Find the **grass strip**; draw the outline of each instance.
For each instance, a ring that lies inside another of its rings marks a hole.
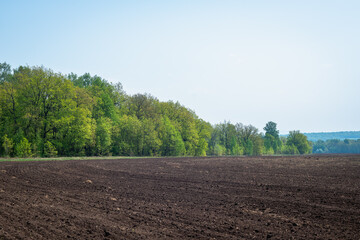
[[[154,157],[141,157],[135,156],[137,157],[129,156],[99,156],[97,157],[68,157],[40,158],[0,158],[0,162],[18,162],[37,161],[60,161],[79,160],[103,160],[122,159],[130,159],[149,158],[156,158]]]

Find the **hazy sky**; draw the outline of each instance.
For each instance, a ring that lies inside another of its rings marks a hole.
[[[269,1],[244,1],[238,0],[200,1],[129,1],[30,1],[0,0],[0,62],[6,62],[15,68],[20,65],[39,66],[43,65],[57,72],[82,74],[88,72],[101,76],[111,82],[121,82],[127,94],[150,93],[162,101],[175,100],[195,111],[199,117],[214,124],[227,120],[254,125],[261,130],[269,120],[276,122],[282,134],[294,129],[304,132],[360,130],[360,1],[319,1]]]

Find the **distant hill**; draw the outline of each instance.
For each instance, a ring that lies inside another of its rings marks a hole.
[[[325,140],[336,139],[342,140],[349,139],[354,139],[352,140],[360,139],[360,131],[344,131],[342,132],[329,132],[311,133],[304,133],[304,135],[306,135],[309,141],[313,141],[314,142],[320,140],[327,141]]]

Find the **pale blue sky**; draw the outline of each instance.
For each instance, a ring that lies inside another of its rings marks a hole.
[[[295,129],[304,132],[360,130],[360,1],[229,1],[225,0],[213,1],[30,1],[0,0],[0,63],[5,61],[13,67],[21,65],[43,65],[57,72],[82,74],[86,72],[99,75],[111,82],[121,82],[128,94],[148,92],[163,101],[174,100],[194,110],[201,118],[214,124],[226,120],[254,125],[261,130],[268,121],[275,121],[282,134]]]

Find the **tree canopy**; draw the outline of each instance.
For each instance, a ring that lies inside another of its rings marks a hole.
[[[288,136],[286,144],[289,149],[292,149],[296,152],[288,152],[291,153],[295,153],[306,154],[311,152],[311,147],[308,141],[307,142],[307,137],[299,131],[290,131]]]
[[[269,121],[264,128],[265,132],[264,144],[266,152],[275,153],[279,153],[281,149],[281,143],[279,135],[279,131],[277,129],[277,125],[275,122]]]
[[[142,156],[146,155],[169,156],[181,155],[198,156],[205,156],[208,150],[208,142],[212,128],[210,124],[197,117],[195,113],[177,102],[161,102],[149,94],[142,94],[128,95],[124,92],[120,83],[114,84],[110,83],[98,76],[92,76],[87,73],[78,77],[75,73],[64,75],[42,67],[34,67],[22,66],[12,71],[8,64],[4,63],[0,65],[0,156],[74,156],[83,155],[94,156],[117,155],[133,155]]]
[[[265,134],[259,132],[255,126],[238,123],[234,124],[228,121],[213,125],[198,117],[195,112],[176,102],[171,101],[163,102],[148,93],[129,95],[123,90],[121,83],[113,84],[98,76],[93,76],[88,73],[79,76],[73,73],[66,75],[54,72],[44,67],[35,67],[23,66],[13,69],[6,63],[0,63],[0,156],[10,157],[14,156],[21,157],[38,156],[42,157],[61,156],[104,156],[111,155],[134,156],[186,156],[231,155],[289,154],[305,154],[311,152],[311,147],[306,137],[298,131],[292,131],[287,138],[280,138],[276,122],[269,121],[264,128]],[[351,141],[352,146],[357,145]]]

